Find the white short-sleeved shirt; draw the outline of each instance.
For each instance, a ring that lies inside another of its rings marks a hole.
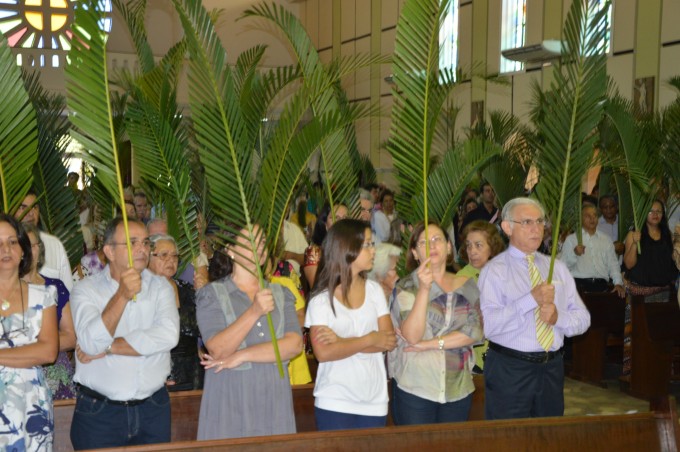
[[[369,416],[386,416],[388,399],[385,367],[383,353],[359,353],[340,360],[325,362],[319,364],[314,392],[316,407],[331,411]],[[335,315],[332,311],[327,290],[311,298],[306,315],[305,326],[328,326],[341,338],[360,337],[378,329],[378,318],[389,314],[383,290],[376,282],[367,280],[364,304],[359,309],[349,309],[334,298]]]

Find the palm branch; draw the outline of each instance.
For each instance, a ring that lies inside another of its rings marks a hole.
[[[84,150],[80,157],[96,169],[96,177],[116,205],[121,209],[128,251],[129,267],[133,266],[126,211],[124,204],[123,184],[120,167],[117,145],[117,140],[108,82],[108,72],[106,60],[106,46],[105,33],[98,27],[103,17],[103,8],[101,2],[94,0],[84,0],[75,8],[75,19],[72,29],[74,37],[69,55],[70,62],[66,68],[67,103],[70,110],[70,120],[76,128],[71,131],[71,137],[81,144]]]
[[[425,197],[419,197],[415,200],[414,207],[415,215],[426,217],[425,211],[429,209],[429,216],[439,219],[441,228],[446,229],[452,220],[454,212],[467,185],[476,175],[482,166],[492,158],[502,153],[502,148],[485,140],[477,139],[471,139],[466,141],[457,148],[449,150],[445,155],[443,161],[432,170],[426,181],[429,203],[426,210]]]
[[[190,56],[188,80],[192,117],[201,159],[210,189],[210,196],[213,210],[222,227],[237,235],[242,227],[246,229],[248,242],[253,256],[257,259],[258,244],[253,230],[258,217],[251,209],[259,207],[255,204],[255,189],[249,182],[253,152],[252,144],[259,125],[245,120],[242,110],[233,69],[227,64],[226,53],[218,37],[211,19],[200,2],[189,0],[173,0],[184,30]],[[267,319],[280,376],[284,376],[275,330],[269,313]],[[264,287],[264,278],[258,261],[255,266],[260,285]],[[232,244],[236,244],[232,237]]]
[[[446,101],[454,86],[453,74],[449,71],[439,71],[439,32],[450,1],[427,0],[423,1],[410,0],[405,3],[398,22],[392,68],[398,89],[393,89],[394,100],[389,141],[386,147],[392,156],[400,189],[397,201],[406,221],[416,223],[422,219],[427,226],[429,213],[427,181],[430,170],[430,155],[439,122],[447,105]],[[415,201],[422,197],[422,207],[418,208]]]
[[[659,148],[651,138],[652,134],[642,132],[642,127],[634,120],[632,103],[617,97],[608,102],[605,111],[608,118],[618,133],[620,144],[612,149],[619,154],[612,155],[620,164],[612,169],[626,178],[620,189],[625,192],[625,199],[630,201],[632,224],[636,231],[640,231],[645,222],[647,215],[655,199],[661,180],[661,167],[658,157],[654,150]],[[626,216],[625,204],[622,216],[625,222]],[[640,252],[640,246],[638,242],[638,252]]]
[[[260,4],[245,11],[243,16],[261,18],[271,22],[284,34],[294,54],[300,74],[302,89],[306,91],[312,114],[318,118],[338,117],[335,112],[343,108],[342,99],[333,88],[341,77],[351,73],[362,67],[384,62],[384,58],[370,55],[363,55],[337,60],[327,67],[322,64],[310,38],[297,17],[279,5]],[[326,197],[331,205],[338,201],[347,203],[351,199],[357,184],[357,158],[351,147],[353,128],[348,127],[335,131],[320,143],[319,148],[321,164],[324,172]],[[358,111],[347,111],[345,115],[352,115]]]
[[[69,141],[68,136],[70,124],[64,113],[67,101],[63,96],[47,92],[40,83],[38,72],[26,76],[26,86],[36,112],[38,121],[38,158],[33,171],[33,190],[41,199],[41,220],[43,229],[59,238],[62,243],[70,259],[70,264],[73,268],[79,263],[83,248],[83,237],[79,221],[79,204],[81,200],[74,195],[74,191],[63,183],[67,176],[67,170],[63,162],[65,151]]]
[[[137,76],[122,74],[123,82],[132,98],[126,116],[126,130],[135,149],[136,162],[142,182],[158,195],[152,199],[162,199],[168,220],[168,227],[178,239],[177,246],[183,263],[195,262],[200,252],[195,195],[192,190],[191,166],[186,165],[189,140],[186,125],[177,106],[176,97],[178,74],[182,66],[186,43],[182,41],[172,47],[159,63],[155,65],[144,26],[144,1],[138,2],[135,9],[127,9],[128,5],[115,1],[116,7],[120,9],[135,44],[139,58],[143,63]]]
[[[0,112],[0,183],[2,191],[2,211],[6,213],[14,213],[27,194],[33,181],[32,171],[38,156],[37,150],[38,142],[38,129],[36,115],[23,82],[20,70],[16,64],[16,60],[10,49],[5,36],[0,34],[0,84],[3,93],[3,107]]]
[[[560,228],[564,211],[570,208],[581,211],[578,202],[582,177],[590,166],[597,137],[595,132],[603,111],[603,102],[606,91],[606,58],[603,47],[605,32],[606,7],[599,12],[589,11],[590,2],[586,0],[577,0],[572,3],[564,28],[565,43],[560,61],[554,70],[554,79],[548,92],[543,93],[536,124],[539,137],[535,160],[541,177],[535,191],[537,196],[544,205],[553,225],[553,242],[550,267],[547,281],[551,283],[556,255]]]

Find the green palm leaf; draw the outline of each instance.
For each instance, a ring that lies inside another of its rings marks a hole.
[[[383,61],[381,57],[365,56],[335,62],[327,68],[322,64],[310,38],[298,18],[279,5],[260,4],[244,11],[244,17],[258,17],[270,21],[281,30],[286,37],[296,58],[303,88],[307,93],[312,113],[316,118],[324,117],[342,108],[342,102],[333,88],[337,83],[339,78],[361,67]],[[321,142],[319,147],[321,163],[324,171],[326,196],[332,206],[336,200],[347,203],[351,198],[357,183],[357,171],[356,154],[351,152],[352,132],[346,129],[336,131]]]
[[[647,215],[656,197],[661,174],[660,163],[654,149],[659,149],[650,138],[650,134],[642,133],[641,127],[635,122],[632,103],[617,97],[610,101],[605,108],[606,115],[618,133],[620,145],[613,148],[613,156],[620,164],[614,167],[614,171],[623,176],[625,181],[620,188],[619,194],[624,193],[625,199],[630,201],[632,224],[635,229],[639,231],[645,223]],[[627,222],[626,202],[623,209],[620,222]]]
[[[67,101],[63,96],[47,92],[40,83],[38,72],[26,77],[27,90],[37,114],[38,124],[38,159],[33,171],[33,187],[35,192],[41,199],[41,220],[43,229],[59,238],[63,244],[73,268],[79,263],[83,248],[83,237],[79,222],[79,198],[75,198],[73,190],[63,184],[68,174],[63,159],[69,141],[68,136],[70,124],[64,113]]]
[[[443,160],[431,173],[428,177],[427,182],[429,216],[438,220],[442,228],[447,228],[453,217],[454,212],[466,187],[475,176],[482,166],[492,158],[502,153],[502,148],[487,141],[478,139],[471,139],[462,144],[459,149],[451,149],[445,155]],[[421,217],[426,217],[425,212],[424,197],[417,197],[415,204],[415,214]]]
[[[540,139],[537,143],[536,162],[540,175],[540,180],[536,188],[536,195],[545,207],[553,225],[553,243],[550,268],[547,280],[551,282],[557,249],[559,232],[564,210],[578,209],[581,179],[591,165],[594,145],[597,139],[596,128],[601,118],[606,90],[606,57],[604,53],[606,8],[597,13],[588,10],[590,2],[586,0],[575,0],[570,8],[564,29],[565,44],[561,60],[554,72],[554,78],[549,91],[543,94],[536,125]],[[588,22],[588,17],[594,18]]]
[[[423,220],[428,224],[428,191],[427,187],[433,141],[437,135],[438,124],[447,105],[446,101],[455,85],[452,72],[439,70],[439,31],[449,5],[449,0],[410,0],[405,3],[398,23],[393,62],[393,72],[398,89],[393,89],[395,104],[393,108],[389,142],[387,148],[392,156],[400,188],[400,194],[397,201],[406,220],[413,223]]]
[[[16,64],[16,60],[11,51],[4,35],[0,35],[0,84],[3,94],[3,107],[0,112],[0,183],[2,190],[2,208],[4,213],[13,213],[19,206],[25,197],[32,184],[32,170],[38,157],[37,149],[38,143],[38,129],[35,112],[25,89],[20,70]]]
[[[68,106],[71,111],[70,120],[77,129],[71,130],[71,136],[83,146],[82,158],[97,170],[96,176],[104,189],[121,209],[128,248],[129,266],[132,267],[132,251],[130,246],[126,212],[124,205],[123,185],[118,157],[117,140],[109,92],[105,33],[98,27],[103,17],[103,8],[98,0],[85,0],[78,3],[75,12],[75,20],[72,29],[74,36],[72,48],[69,54],[70,63],[66,66],[66,82]]]
[[[255,190],[250,180],[253,150],[252,146],[260,125],[248,122],[242,112],[236,79],[232,68],[227,65],[226,53],[217,36],[210,16],[199,2],[191,0],[173,0],[184,30],[190,55],[188,82],[193,121],[201,159],[210,188],[210,195],[213,211],[223,226],[238,234],[241,227],[247,228],[250,247],[253,256],[258,256],[256,238],[254,234],[254,222],[260,217],[252,210],[258,207],[255,201]],[[280,375],[283,379],[284,374],[275,333],[270,314],[267,318]],[[264,280],[260,266],[256,265],[260,285],[264,285]],[[228,223],[236,224],[238,229],[229,227]]]

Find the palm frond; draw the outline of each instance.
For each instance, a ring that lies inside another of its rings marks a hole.
[[[146,0],[135,0],[131,1],[113,0],[113,5],[120,13],[124,20],[123,22],[126,24],[134,45],[140,67],[141,73],[148,73],[153,69],[155,65],[153,52],[148,42],[146,30],[144,25],[146,8]]]
[[[73,267],[79,263],[83,248],[83,237],[79,222],[79,208],[80,196],[76,197],[73,190],[65,185],[67,171],[63,160],[69,141],[70,124],[65,114],[66,100],[63,96],[47,92],[40,83],[39,72],[25,77],[27,91],[37,113],[38,125],[38,158],[33,171],[33,190],[41,199],[41,223],[44,230],[58,237],[62,242]]]
[[[250,180],[254,138],[259,130],[259,125],[246,121],[241,108],[236,78],[233,69],[227,65],[226,53],[215,31],[213,21],[200,2],[193,0],[173,0],[184,30],[190,57],[188,80],[192,117],[201,159],[210,188],[210,195],[212,207],[222,226],[237,234],[245,227],[252,256],[259,256],[253,221],[260,217],[252,210],[261,208],[256,203],[256,192]],[[267,318],[280,376],[284,376],[275,330],[269,313]],[[255,265],[260,284],[264,286],[264,279],[259,265]],[[237,229],[228,224],[237,224]]]
[[[69,55],[70,62],[66,68],[66,83],[68,104],[72,124],[78,129],[71,130],[71,136],[80,143],[84,150],[81,156],[88,163],[96,169],[98,178],[105,189],[121,209],[128,248],[129,267],[132,267],[132,251],[130,246],[126,212],[124,204],[123,184],[118,154],[116,133],[109,92],[105,33],[98,27],[103,18],[104,6],[102,2],[95,0],[84,0],[75,7],[75,20],[72,29],[74,37]]]
[[[387,148],[392,156],[400,189],[397,201],[406,220],[413,223],[423,220],[428,223],[428,198],[427,179],[430,172],[430,155],[437,127],[454,84],[454,74],[439,69],[439,31],[449,5],[449,0],[407,0],[404,6],[398,22],[393,63],[393,72],[398,89],[393,89],[395,103],[393,108],[389,142]],[[417,207],[422,200],[422,208]]]
[[[443,160],[431,173],[427,179],[427,186],[429,203],[428,208],[430,218],[436,219],[440,224],[442,228],[446,229],[452,220],[454,212],[464,191],[469,183],[476,175],[480,168],[492,158],[502,153],[502,148],[485,140],[471,139],[462,144],[459,149],[451,149],[445,155]],[[424,197],[417,197],[415,204],[415,215],[422,218],[426,218],[425,211]]]
[[[626,193],[619,192],[620,198],[623,193],[626,200],[630,200],[632,226],[639,231],[645,223],[647,215],[656,197],[661,181],[661,166],[658,157],[654,150],[658,147],[649,140],[650,134],[643,134],[640,127],[635,120],[632,103],[621,98],[615,98],[608,103],[605,109],[606,115],[618,132],[620,146],[614,148],[613,152],[620,151],[619,155],[613,154],[623,164],[612,169],[624,177],[624,181],[619,188]],[[619,209],[621,219],[618,221],[626,223],[629,218],[626,201]]]
[[[317,117],[322,117],[339,109],[339,101],[336,94],[331,88],[338,81],[334,76],[340,76],[344,71],[336,71],[334,75],[326,71],[312,42],[304,28],[297,17],[278,4],[261,4],[252,7],[244,12],[243,17],[257,17],[269,21],[281,30],[287,39],[293,51],[298,64],[302,84],[308,93],[312,114]],[[344,130],[337,130],[334,135],[327,138],[319,148],[325,179],[325,186],[327,198],[332,205],[336,200],[345,201],[349,199],[356,185],[356,167],[350,155],[348,139]]]
[[[20,70],[17,66],[15,58],[4,35],[0,35],[0,84],[3,94],[3,107],[0,112],[0,184],[2,191],[2,212],[13,214],[25,197],[32,184],[32,169],[38,157],[37,149],[38,143],[38,129],[35,112],[25,89]]]
[[[582,177],[590,166],[597,137],[595,132],[603,112],[603,103],[606,92],[606,58],[603,48],[607,7],[596,13],[588,9],[594,7],[588,0],[575,0],[570,8],[564,28],[565,44],[561,59],[554,72],[554,79],[548,92],[543,93],[536,124],[536,128],[541,139],[537,144],[536,163],[541,177],[536,188],[536,195],[545,207],[553,225],[553,244],[548,282],[552,279],[562,215],[565,210],[572,210],[578,203]]]

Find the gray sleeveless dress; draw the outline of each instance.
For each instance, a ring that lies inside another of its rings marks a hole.
[[[216,374],[212,369],[206,371],[198,425],[198,440],[220,439],[295,433],[296,429],[287,365],[285,360],[284,365],[285,377],[280,379],[276,363],[246,363],[235,369],[222,371]],[[197,318],[202,337],[206,342],[229,325],[251,306],[251,301],[232,281],[230,276],[207,285],[197,293]],[[277,300],[276,307],[271,314],[279,339],[287,332],[300,333],[300,327],[296,316],[294,296],[286,289],[277,285],[271,286]],[[272,341],[266,317],[262,315],[245,338],[245,343],[249,346]],[[226,307],[225,298],[230,301]]]

